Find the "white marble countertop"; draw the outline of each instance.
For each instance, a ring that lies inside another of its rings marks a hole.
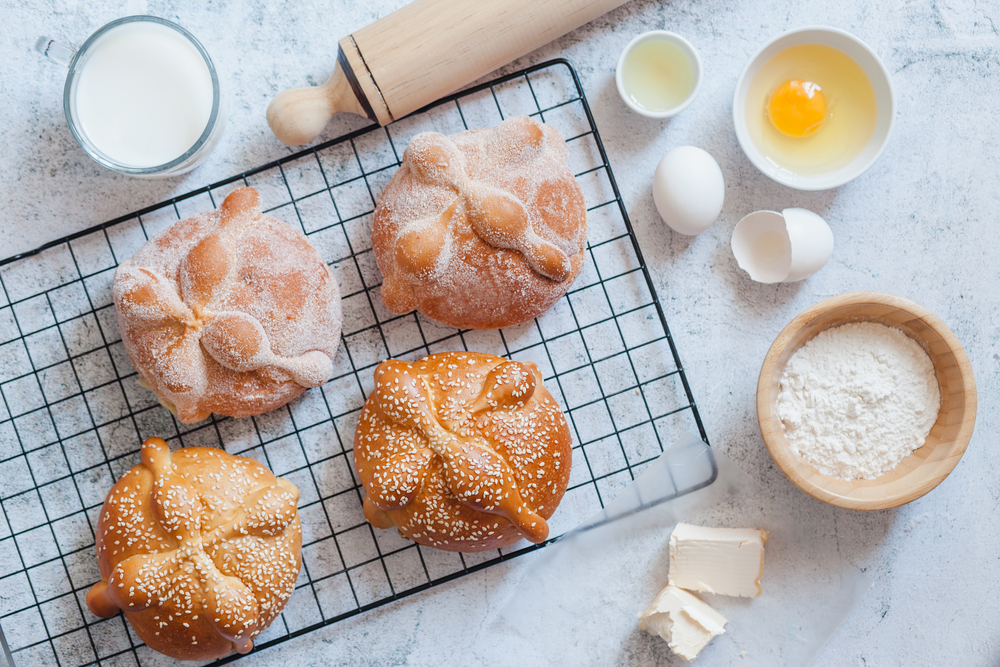
[[[992,453],[1000,430],[1000,230],[1000,5],[972,0],[845,0],[839,3],[700,0],[631,0],[627,5],[516,62],[510,69],[553,57],[568,57],[580,75],[714,447],[726,453],[758,483],[746,505],[783,507],[827,536],[814,548],[835,550],[844,563],[862,569],[874,579],[874,587],[826,646],[815,665],[933,665],[994,666],[1000,662],[1000,459]],[[152,0],[13,0],[5,3],[0,28],[3,80],[0,86],[0,210],[3,222],[1,258],[286,155],[267,127],[262,113],[271,96],[286,87],[324,81],[333,67],[337,39],[402,5],[405,0],[374,0],[362,3],[266,0],[200,3]],[[980,402],[975,434],[962,462],[939,489],[903,508],[869,514],[836,509],[804,496],[778,471],[764,448],[755,419],[755,389],[760,362],[777,332],[798,312],[825,297],[858,290],[884,291],[916,300],[944,319],[965,346],[976,374]],[[64,72],[31,50],[39,34],[79,41],[114,17],[150,13],[182,23],[206,44],[231,91],[229,129],[211,159],[188,176],[162,181],[138,181],[110,174],[87,159],[69,135],[60,107]],[[738,148],[731,122],[731,97],[737,75],[750,54],[768,38],[789,28],[812,24],[841,27],[863,38],[883,58],[893,78],[898,100],[895,134],[884,156],[868,173],[838,190],[806,194],[778,186],[756,171]],[[394,665],[539,664],[532,647],[486,628],[483,621],[503,604],[534,558],[528,555],[329,627],[242,660],[244,665]],[[803,282],[772,287],[753,283],[738,268],[728,246],[733,226],[747,212],[794,206],[823,214],[835,234],[834,258],[819,274]],[[614,91],[614,66],[619,52],[635,34],[658,27],[685,34],[701,52],[705,68],[703,88],[693,105],[671,121],[644,120],[627,109]],[[696,239],[672,234],[655,213],[649,188],[653,167],[666,151],[684,143],[703,147],[718,159],[727,181],[726,203],[719,221]],[[613,661],[634,664],[676,664],[664,647],[638,641]],[[328,139],[366,124],[358,117],[338,118],[321,138]]]

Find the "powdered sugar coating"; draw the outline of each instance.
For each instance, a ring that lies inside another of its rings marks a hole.
[[[545,311],[566,292],[583,266],[586,241],[586,209],[583,195],[566,163],[566,143],[556,129],[524,116],[508,119],[495,128],[472,130],[448,137],[435,133],[422,133],[410,140],[401,166],[380,196],[373,225],[373,249],[383,277],[382,298],[389,310],[401,313],[416,309],[445,324],[461,328],[498,328],[526,321]]]
[[[331,377],[341,329],[340,296],[334,276],[304,235],[275,218],[261,214],[258,194],[250,187],[231,192],[218,210],[195,215],[179,222],[143,246],[133,257],[121,263],[115,273],[114,298],[124,345],[137,371],[163,402],[175,409],[180,422],[198,422],[213,412],[238,417],[259,414],[285,404],[310,387],[318,386]]]
[[[489,354],[452,352],[432,355],[413,363],[391,360],[381,363],[375,373],[376,386],[366,402],[355,433],[354,453],[357,472],[367,494],[364,503],[365,516],[378,528],[396,526],[403,537],[441,549],[471,552],[503,547],[523,538],[538,543],[548,537],[548,521],[566,490],[571,466],[571,436],[562,412],[543,384],[534,364],[509,361]]]

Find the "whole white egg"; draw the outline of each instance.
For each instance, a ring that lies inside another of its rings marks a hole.
[[[660,215],[668,226],[676,232],[686,235],[695,235],[705,230],[718,218],[724,204],[725,186],[722,172],[717,162],[709,153],[700,148],[692,146],[683,146],[671,150],[661,159],[654,173],[652,189],[655,205]]]

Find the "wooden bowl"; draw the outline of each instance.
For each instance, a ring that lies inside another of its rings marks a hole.
[[[757,393],[758,421],[765,444],[777,465],[794,484],[813,497],[835,506],[858,510],[875,510],[896,507],[915,500],[935,488],[955,467],[966,449],[973,431],[977,406],[976,388],[971,366],[964,349],[950,329],[928,310],[905,298],[874,292],[857,292],[830,298],[811,307],[796,317],[780,332],[767,353],[759,377]],[[800,347],[823,330],[845,323],[871,321],[895,327],[918,341],[931,357],[939,385],[942,403],[938,418],[922,446],[901,462],[897,467],[875,479],[848,481],[822,474],[792,451],[775,410],[780,380],[787,362]]]

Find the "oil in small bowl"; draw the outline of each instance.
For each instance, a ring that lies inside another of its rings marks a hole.
[[[655,31],[638,36],[627,46],[619,61],[616,76],[619,92],[626,104],[639,113],[651,117],[666,117],[674,115],[687,106],[694,97],[700,82],[700,64],[697,54],[689,43],[677,34],[662,31]]]

